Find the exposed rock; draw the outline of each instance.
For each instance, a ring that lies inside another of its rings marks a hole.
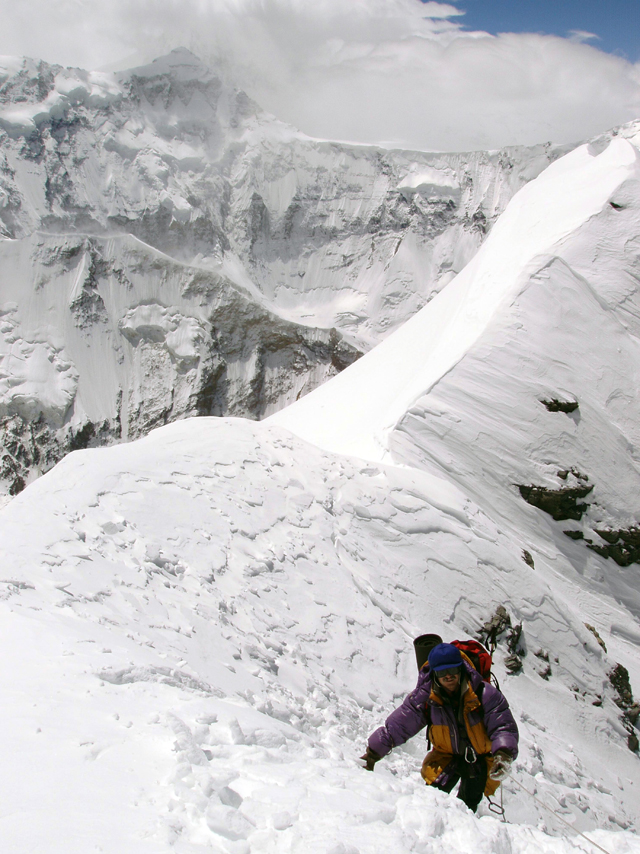
[[[637,752],[639,748],[638,737],[634,729],[640,716],[640,703],[634,701],[628,670],[622,665],[618,663],[609,674],[609,680],[617,695],[613,700],[623,713],[621,719],[628,733],[628,745],[630,750]]]
[[[549,655],[548,651],[540,649],[534,653],[535,657],[539,659],[543,664],[535,670],[542,679],[548,680],[552,674],[552,670],[549,661]]]
[[[561,479],[567,481],[570,475],[578,482],[586,485],[589,481],[589,477],[585,475],[578,470],[574,467],[563,470],[559,470],[556,475]]]
[[[574,520],[579,521],[589,506],[586,502],[580,503],[580,499],[584,498],[594,489],[593,485],[585,486],[567,487],[553,490],[547,487],[528,485],[519,485],[519,491],[525,501],[549,514],[555,521]]]
[[[504,659],[505,666],[509,675],[515,675],[522,671],[523,665],[521,657],[515,653],[511,653]]]
[[[543,398],[540,402],[545,406],[548,411],[553,412],[562,412],[568,414],[573,412],[579,408],[579,403],[576,401],[570,401],[555,399],[547,400]]]
[[[605,643],[595,627],[585,622],[585,627],[593,634],[601,648],[603,649],[606,654],[607,648]]]
[[[507,636],[507,647],[510,653],[526,654],[522,643],[522,633],[523,627],[521,623],[511,627],[511,628]]]
[[[506,638],[507,647],[509,654],[505,660],[505,664],[509,673],[513,675],[521,671],[523,667],[522,659],[526,654],[526,648],[524,644],[523,631],[523,625],[520,623],[510,628]]]
[[[615,668],[609,673],[609,678],[611,683],[617,694],[615,701],[618,706],[623,709],[627,709],[633,705],[633,697],[628,670],[622,664],[616,664]]]
[[[523,670],[522,658],[526,653],[522,636],[522,623],[512,627],[511,618],[504,606],[498,605],[492,617],[486,621],[478,633],[478,639],[493,652],[501,638],[506,635],[506,642],[508,653],[504,661],[508,674],[513,675]]]
[[[640,563],[640,528],[632,527],[627,529],[611,530],[595,529],[595,531],[608,545],[603,545],[587,540],[587,547],[606,558],[612,558],[620,567],[627,567],[634,563]]]
[[[0,480],[4,485],[8,494],[12,496],[18,494],[34,477],[46,473],[69,452],[86,448],[107,445],[120,438],[120,425],[117,419],[96,424],[88,420],[80,428],[69,426],[59,428],[47,422],[45,416],[41,414],[38,418],[31,421],[19,415],[8,416],[0,419]]]
[[[45,471],[54,465],[62,455],[58,451],[54,433],[46,423],[42,417],[30,422],[17,414],[0,419],[0,445],[2,452],[0,467],[0,478],[6,485],[8,494],[12,496],[22,491],[26,485],[32,470]]]
[[[573,469],[559,470],[557,474],[560,479],[567,480],[570,474],[580,485],[563,487],[559,489],[527,485],[518,485],[521,496],[530,504],[549,514],[556,521],[572,520],[580,521],[589,507],[588,503],[579,501],[592,492],[594,485],[587,483],[587,477]],[[612,558],[620,567],[627,567],[635,563],[640,563],[640,527],[630,527],[626,529],[595,529],[595,533],[603,540],[605,544],[598,543],[586,537],[582,531],[567,529],[562,532],[574,541],[583,540],[588,548],[606,558]]]
[[[484,623],[478,634],[479,640],[493,650],[497,644],[499,638],[507,629],[511,627],[511,619],[504,606],[498,605],[492,617]]]
[[[545,511],[557,521],[571,520],[580,521],[590,505],[579,501],[589,495],[594,488],[593,484],[588,484],[588,477],[573,469],[558,470],[557,475],[561,480],[567,481],[570,475],[577,485],[563,487],[556,490],[546,487],[519,485],[519,490],[522,496],[529,504]],[[583,540],[588,548],[604,557],[613,559],[619,566],[626,567],[640,562],[640,528],[634,526],[624,529],[613,529],[595,528],[595,532],[606,544],[598,543],[589,538],[580,530],[564,529],[563,534],[576,541]]]
[[[527,549],[523,549],[522,554],[523,559],[525,563],[533,569],[535,568],[535,563],[533,558],[531,554]]]

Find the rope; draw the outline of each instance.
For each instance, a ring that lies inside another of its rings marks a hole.
[[[509,779],[516,784],[520,789],[528,795],[541,806],[570,828],[575,833],[576,833],[604,854],[609,854],[611,853],[598,844],[589,839],[584,833],[576,830],[573,826],[540,800],[531,792],[523,786],[513,777]]]

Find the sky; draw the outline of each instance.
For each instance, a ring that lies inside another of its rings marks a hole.
[[[453,5],[465,14],[459,20],[465,30],[485,30],[492,34],[507,32],[538,32],[587,41],[600,50],[620,56],[634,62],[640,61],[640,2],[635,0],[555,0],[453,0]]]
[[[237,0],[23,0],[0,0],[0,54],[25,54],[68,65],[96,68],[132,67],[180,45],[188,47],[254,97],[266,109],[312,136],[422,150],[496,149],[507,145],[580,141],[640,116],[640,64],[634,42],[637,32],[639,0],[609,0],[605,15],[592,0],[458,0],[454,3],[414,0]]]

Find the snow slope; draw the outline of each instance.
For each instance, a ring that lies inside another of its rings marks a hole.
[[[284,317],[310,326],[339,327],[367,349],[404,321],[466,264],[514,192],[570,147],[550,145],[461,154],[388,151],[372,146],[353,146],[312,139],[266,113],[224,78],[223,69],[210,69],[184,48],[147,65],[114,75],[63,68],[28,59],[2,58],[0,71],[0,234],[19,239],[40,230],[59,233],[131,234],[177,260],[219,273],[246,287]]]
[[[552,566],[527,567],[515,543],[453,485],[417,470],[367,464],[321,451],[276,428],[239,420],[199,419],[175,423],[129,445],[73,453],[2,510],[2,679],[6,688],[0,716],[10,739],[2,757],[3,849],[9,852],[249,852],[454,852],[567,852],[587,849],[556,819],[507,783],[505,802],[510,823],[504,826],[483,809],[478,820],[454,799],[424,788],[417,772],[426,746],[420,736],[368,775],[356,762],[367,735],[412,685],[416,675],[410,638],[428,628],[452,637],[470,631],[504,601],[515,619],[523,619],[530,655],[520,676],[506,677],[500,647],[495,666],[514,709],[523,740],[516,778],[565,819],[613,853],[640,851],[637,835],[619,830],[637,819],[638,759],[625,746],[605,673],[611,662],[584,627],[572,584],[559,583]],[[554,678],[541,680],[533,652],[540,645],[550,654]],[[590,705],[595,692],[604,698],[600,707]],[[583,602],[599,600],[583,590]]]

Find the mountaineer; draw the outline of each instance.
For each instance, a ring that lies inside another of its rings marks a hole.
[[[489,799],[510,772],[512,763],[518,752],[518,729],[505,697],[493,684],[484,680],[473,666],[470,659],[452,644],[440,643],[429,652],[428,663],[420,671],[417,686],[388,718],[385,723],[370,736],[364,757],[365,768],[372,771],[376,762],[428,726],[427,736],[432,746],[422,765],[422,776],[427,784],[449,793],[461,779],[458,797],[475,813],[484,793]]]

